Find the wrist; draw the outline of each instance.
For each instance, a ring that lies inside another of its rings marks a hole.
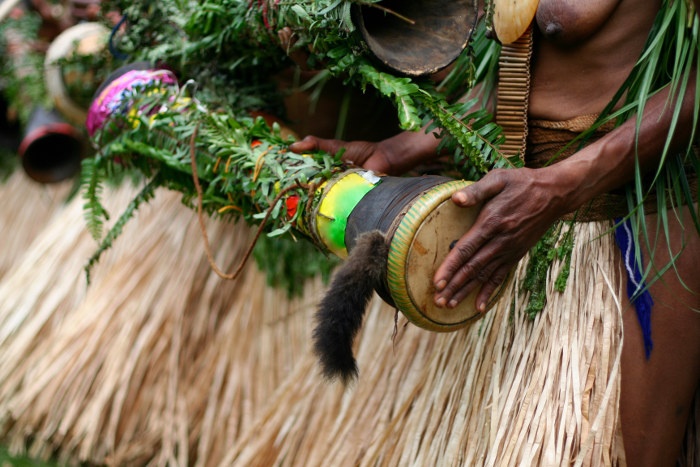
[[[570,157],[550,166],[554,176],[561,184],[566,193],[567,209],[576,210],[596,197],[616,189],[628,182],[633,169],[629,164],[630,158],[620,156],[625,154],[629,154],[630,148],[622,145],[624,138],[605,138],[595,142],[579,151]]]
[[[388,139],[378,142],[378,148],[384,155],[389,168],[388,174],[401,174],[421,164],[438,157],[437,148],[439,141],[435,138],[433,134],[426,134],[422,132],[402,132]]]
[[[594,168],[588,159],[567,159],[540,170],[547,171],[552,184],[553,196],[556,200],[555,204],[558,215],[563,215],[575,211],[599,194],[598,189],[597,177],[593,175]]]

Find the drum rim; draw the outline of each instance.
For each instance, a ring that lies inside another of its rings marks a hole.
[[[368,31],[362,9],[368,5],[354,4],[351,11],[353,21],[366,45],[377,61],[386,67],[405,76],[420,77],[435,73],[445,68],[455,61],[466,49],[476,27],[479,16],[478,11],[478,3],[474,0],[465,0],[456,5],[460,10],[460,14],[454,15],[455,23],[459,23],[464,18],[464,28],[461,34],[450,42],[450,53],[436,60],[434,57],[420,65],[415,63],[408,65],[402,57],[398,57],[393,53],[389,53],[384,49],[383,44],[379,41]]]
[[[424,315],[413,299],[409,292],[406,277],[407,255],[418,228],[437,206],[450,198],[454,192],[467,186],[473,182],[462,180],[453,180],[438,185],[428,190],[415,200],[406,212],[394,231],[391,239],[387,263],[387,285],[393,300],[409,321],[418,326],[432,331],[447,332],[460,329],[482,316],[478,314],[455,323],[443,323],[435,321]]]

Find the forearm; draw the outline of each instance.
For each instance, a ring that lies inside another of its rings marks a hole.
[[[387,159],[391,169],[390,173],[403,173],[419,165],[435,159],[439,156],[438,151],[439,140],[433,132],[426,133],[424,128],[416,132],[405,131],[385,140],[380,143],[383,147],[387,155]]]
[[[667,102],[668,92],[664,90],[651,97],[647,102],[638,135],[636,129],[637,120],[634,116],[604,137],[581,150],[570,158],[552,166],[553,176],[561,179],[563,187],[567,187],[568,193],[561,195],[568,199],[566,210],[573,210],[581,206],[596,196],[621,187],[634,179],[637,163],[642,173],[657,170],[672,122],[674,107]],[[682,106],[670,148],[670,154],[686,148],[693,129],[693,121],[695,85],[690,83]]]

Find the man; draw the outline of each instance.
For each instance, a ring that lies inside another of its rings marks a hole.
[[[464,234],[434,275],[436,305],[453,308],[474,289],[480,289],[475,304],[484,313],[488,299],[519,261],[556,220],[633,181],[636,158],[644,172],[655,171],[670,127],[673,107],[667,105],[668,90],[648,98],[638,133],[634,117],[564,160],[543,167],[535,165],[526,157],[529,168],[496,170],[452,196],[457,205],[467,207],[483,203],[479,217],[471,229]],[[679,454],[691,406],[700,380],[700,312],[700,277],[696,262],[700,255],[700,237],[692,224],[687,206],[668,216],[668,244],[662,238],[652,250],[642,249],[659,271],[684,246],[673,267],[649,287],[655,304],[652,312],[653,350],[646,359],[642,332],[633,308],[625,296],[622,300],[624,338],[620,406],[622,430],[627,463],[636,466],[673,465]],[[556,0],[540,0],[534,20],[534,45],[528,117],[530,121],[571,123],[600,114],[624,82],[641,53],[662,2],[639,0],[601,0],[593,3]],[[437,142],[431,134],[403,133],[378,143],[347,142],[309,137],[291,147],[298,152],[319,149],[333,153],[345,147],[344,160],[382,173],[399,174],[434,156]],[[695,88],[691,77],[673,141],[677,151],[685,147],[691,135]],[[657,232],[657,214],[646,214],[647,231]],[[635,154],[635,137],[639,143]]]

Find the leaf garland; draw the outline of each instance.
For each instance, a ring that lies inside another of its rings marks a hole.
[[[167,0],[160,2],[114,0],[103,2],[103,11],[114,9],[123,11],[128,26],[125,33],[117,36],[115,42],[120,51],[129,55],[131,61],[145,60],[165,64],[182,77],[196,77],[200,87],[199,96],[208,102],[219,102],[233,112],[257,107],[279,111],[279,93],[273,88],[270,77],[293,64],[286,53],[296,51],[306,52],[308,68],[328,71],[333,76],[343,79],[347,85],[363,89],[371,86],[395,103],[402,129],[416,131],[429,112],[420,99],[424,90],[435,93],[435,85],[428,80],[415,80],[379,70],[371,63],[370,54],[352,22],[350,13],[353,5],[375,3],[379,0],[307,0],[287,1],[265,0],[208,0],[196,3]],[[467,50],[460,61],[459,73],[452,73],[449,87],[437,91],[443,97],[458,88],[472,87],[474,78],[472,52]],[[291,28],[296,41],[289,50],[282,50],[277,33],[283,27]]]
[[[121,111],[112,115],[101,132],[96,135],[96,157],[84,159],[81,184],[83,189],[85,215],[90,232],[99,242],[98,249],[85,267],[88,274],[103,252],[110,248],[138,207],[152,198],[158,186],[181,192],[185,204],[193,208],[200,202],[205,213],[224,219],[242,219],[249,224],[258,226],[270,236],[291,235],[292,228],[299,232],[305,232],[304,207],[313,200],[315,187],[342,169],[338,158],[322,153],[299,155],[286,150],[292,139],[283,136],[278,125],[269,126],[261,117],[237,116],[210,110],[192,95],[194,87],[192,81],[181,89],[154,84],[136,87],[131,100]],[[137,171],[149,181],[103,238],[102,229],[109,216],[99,199],[103,186],[118,173],[131,173]],[[195,156],[196,177],[203,188],[202,198],[198,200],[191,158]],[[300,292],[300,284],[285,283],[290,293]],[[269,278],[272,282],[281,282],[277,273]],[[310,271],[304,270],[300,277],[308,277]]]
[[[275,31],[284,26],[292,28],[297,39],[292,48],[307,51],[309,67],[323,69],[319,84],[323,84],[322,76],[336,76],[348,85],[363,89],[370,87],[395,103],[401,127],[417,132],[426,121],[432,120],[455,125],[460,128],[452,144],[459,146],[475,160],[482,153],[495,160],[496,146],[483,143],[496,134],[495,127],[485,119],[472,118],[472,126],[461,126],[457,112],[466,108],[448,105],[446,94],[438,90],[432,81],[401,77],[375,68],[352,23],[350,11],[354,3],[373,3],[338,0],[297,1],[291,2],[234,0],[193,2],[166,1],[161,2],[129,1],[103,2],[103,12],[115,9],[125,12],[126,32],[115,35],[113,44],[132,61],[144,60],[165,64],[182,78],[197,76],[197,98],[209,108],[208,112],[192,111],[159,114],[157,119],[147,122],[143,116],[133,121],[119,123],[121,134],[105,143],[97,141],[97,165],[86,164],[84,181],[88,227],[98,237],[107,215],[98,198],[101,185],[117,172],[134,169],[148,177],[157,172],[165,186],[183,193],[183,201],[192,208],[194,203],[188,148],[175,142],[189,140],[196,125],[200,130],[197,145],[197,172],[204,185],[203,207],[209,214],[222,217],[240,215],[249,223],[259,222],[267,213],[263,202],[237,198],[239,192],[269,198],[276,189],[274,180],[288,177],[281,164],[291,164],[326,177],[341,166],[338,159],[325,155],[314,155],[312,159],[289,153],[277,159],[290,141],[282,141],[274,129],[264,128],[261,121],[251,124],[246,112],[253,108],[274,109],[279,105],[279,93],[270,83],[270,76],[292,63],[281,48]],[[445,89],[467,88],[474,84],[472,50],[466,50],[462,57],[460,69],[468,71],[460,76],[452,74]],[[283,208],[279,205],[271,207],[268,235],[281,235],[280,242],[290,238],[292,223],[279,222]],[[99,251],[104,251],[117,237],[109,233],[102,241]],[[198,154],[210,154],[209,163],[203,163]],[[309,196],[301,190],[294,194],[303,200]],[[267,272],[285,270],[267,264]],[[140,103],[141,108],[154,108],[156,104]],[[260,145],[254,152],[250,146],[255,139]],[[479,163],[481,173],[491,162]],[[302,175],[298,183],[309,183]]]
[[[444,82],[436,86],[430,81],[397,76],[375,67],[353,26],[350,13],[353,4],[370,2],[336,0],[296,1],[238,0],[190,2],[165,1],[161,2],[133,1],[104,2],[103,9],[117,8],[124,11],[128,26],[125,34],[117,36],[116,45],[133,60],[143,59],[166,64],[181,76],[197,76],[198,98],[217,112],[207,120],[203,115],[202,137],[209,141],[208,146],[197,149],[216,154],[214,160],[255,172],[257,162],[239,156],[251,157],[250,142],[255,126],[243,129],[235,126],[243,111],[253,108],[279,108],[279,94],[270,83],[269,76],[292,64],[278,42],[276,31],[285,26],[292,28],[296,40],[291,49],[307,51],[309,67],[323,70],[316,82],[321,86],[325,76],[340,77],[347,85],[364,89],[371,87],[394,102],[402,129],[417,131],[424,126],[429,131],[438,130],[442,139],[440,148],[452,154],[454,167],[458,167],[465,178],[476,180],[494,167],[520,167],[520,159],[503,157],[497,149],[503,138],[501,130],[483,107],[483,96],[489,95],[496,82],[495,69],[500,48],[496,42],[488,39],[488,21],[480,22],[468,49],[458,60],[453,71]],[[616,97],[592,131],[606,120],[617,118],[623,120],[636,113],[640,115],[646,100],[653,92],[665,86],[671,86],[676,108],[698,63],[697,20],[689,11],[686,2],[665,0],[643,55]],[[184,164],[188,149],[171,147],[132,135],[101,148],[102,156],[118,154],[129,162],[129,154],[139,154],[169,168],[161,173],[169,186],[184,193],[184,201],[192,206],[190,171]],[[554,226],[532,252],[530,291],[535,309],[543,270],[555,259],[568,261],[573,240],[568,234],[555,241],[562,233],[561,226]],[[208,178],[210,166],[197,167],[206,185],[205,206],[210,214],[224,216],[227,210],[235,212],[253,212],[246,221],[257,222],[265,214],[258,203],[238,200],[239,205],[226,199],[218,191],[222,186],[227,196],[233,196],[234,185],[226,177]],[[698,160],[690,151],[682,157],[669,157],[666,150],[655,181],[659,193],[669,187],[676,202],[692,199],[682,164],[698,167]],[[454,96],[471,88],[477,82],[483,85],[480,99],[452,103]],[[645,195],[639,170],[630,201],[633,206],[639,206]],[[173,116],[180,141],[192,135],[192,122],[180,122]],[[90,202],[93,228],[98,228],[102,212]],[[339,164],[337,160],[327,160],[316,168],[325,174]],[[268,198],[275,185],[270,179],[257,189]],[[289,224],[270,227],[269,234],[289,233]],[[271,213],[273,220],[278,220],[283,208],[276,206]],[[557,280],[557,288],[565,286],[567,269]],[[614,105],[624,98],[622,109],[613,112]],[[148,174],[154,169],[147,164],[139,168]],[[87,198],[97,193],[88,183]],[[183,172],[168,172],[179,163]],[[244,181],[237,189],[252,190]],[[585,132],[574,144],[584,141],[589,132]],[[665,213],[666,201],[662,195],[659,200]],[[260,133],[261,142],[273,135]],[[699,231],[700,225],[696,214],[693,220]],[[258,154],[260,161],[269,159]]]

